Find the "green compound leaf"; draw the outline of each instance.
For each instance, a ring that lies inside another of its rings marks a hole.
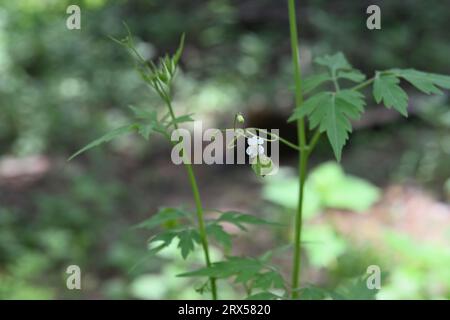
[[[328,80],[339,79],[346,79],[358,83],[363,81],[367,78],[363,73],[356,69],[354,69],[341,52],[339,52],[333,55],[326,55],[322,57],[319,57],[314,61],[318,64],[327,67],[331,73],[328,75],[316,76],[317,78],[312,77],[313,80],[312,85],[318,84],[319,85]]]
[[[339,70],[348,70],[352,69],[352,67],[349,63],[345,57],[342,52],[339,52],[333,55],[324,55],[326,56],[316,58],[315,61],[317,64],[328,67],[330,70],[332,74],[334,74]]]
[[[434,83],[436,85],[446,89],[450,89],[450,76],[443,75],[439,74],[428,73],[427,75]]]
[[[221,223],[221,221],[230,223],[245,231],[247,230],[244,224],[261,225],[267,225],[278,226],[282,225],[274,222],[271,222],[255,216],[238,212],[233,211],[229,211],[224,213],[216,220]]]
[[[168,247],[177,236],[177,233],[174,231],[166,231],[159,234],[158,234],[149,240],[150,254],[154,254],[167,247]]]
[[[303,104],[295,109],[294,112],[288,120],[288,122],[292,122],[294,121],[310,114],[315,110],[317,106],[322,105],[327,102],[328,99],[329,101],[329,95],[333,94],[329,92],[322,92],[315,95],[314,95],[305,101],[304,100]],[[317,123],[314,125],[317,126]]]
[[[232,238],[230,234],[226,232],[220,222],[227,222],[232,224],[236,226],[243,231],[247,231],[245,225],[251,224],[256,225],[271,225],[280,226],[280,224],[270,222],[252,215],[232,211],[228,211],[223,213],[215,220],[208,223],[206,227],[207,234],[215,238],[217,242],[224,246],[225,249],[230,249],[232,246]]]
[[[160,208],[157,213],[150,218],[142,222],[135,226],[135,228],[142,228],[150,230],[165,224],[173,224],[173,222],[179,219],[186,218],[190,217],[190,213],[182,209],[178,208]]]
[[[232,240],[231,235],[226,232],[221,225],[216,223],[211,223],[213,224],[209,224],[206,228],[206,231],[208,235],[214,237],[217,241],[219,243],[226,249],[230,249],[232,246]]]
[[[366,79],[366,75],[360,72],[359,70],[353,69],[354,70],[346,71],[342,71],[338,72],[337,77],[337,78],[341,78],[349,80],[358,83],[363,81]]]
[[[360,118],[365,106],[364,96],[360,92],[349,90],[343,90],[335,93],[329,92],[320,93],[307,100],[299,107],[295,111],[288,121],[293,121],[305,116],[309,117],[311,128],[319,127],[320,132],[326,132],[331,145],[337,160],[340,161],[343,147],[347,140],[352,129],[350,120],[356,120]]]
[[[157,113],[154,111],[145,110],[132,106],[128,106],[133,112],[137,120],[145,120],[140,122],[120,127],[111,131],[99,138],[93,141],[72,155],[68,160],[69,161],[81,154],[87,151],[104,143],[109,142],[114,139],[121,136],[134,132],[138,133],[147,140],[152,132],[157,132],[164,135],[167,135],[166,129],[160,122],[157,118]]]
[[[270,270],[272,271],[265,272],[260,274],[256,276],[252,287],[255,288],[259,288],[263,290],[266,290],[270,288],[279,288],[281,289],[285,287],[285,285],[283,277],[276,271]]]
[[[182,115],[175,118],[174,120],[170,121],[168,125],[177,124],[188,122],[192,122],[195,120],[192,118],[193,114],[185,114],[187,115]]]
[[[195,230],[191,229],[187,229],[187,230],[180,231],[177,235],[177,236],[179,240],[178,248],[180,248],[183,259],[186,259],[190,253],[194,251],[195,247],[195,243],[200,243],[200,237],[199,233]]]
[[[299,299],[302,300],[323,300],[330,296],[329,292],[327,290],[312,286],[306,286],[308,287],[304,287],[299,290],[298,289],[299,295]]]
[[[256,259],[249,258],[233,257],[229,257],[227,260],[219,262],[213,263],[210,267],[206,267],[193,271],[185,273],[178,275],[180,277],[203,277],[226,278],[233,276],[236,276],[236,282],[242,282],[246,281],[250,279],[257,274],[260,270],[264,268],[263,264]]]
[[[377,74],[375,78],[373,89],[373,94],[376,102],[379,103],[383,101],[383,103],[388,109],[393,108],[401,114],[406,117],[408,115],[407,111],[408,101],[408,97],[406,93],[399,85],[400,80],[394,75],[383,75]]]
[[[128,125],[121,127],[120,127],[111,131],[99,138],[93,141],[72,155],[68,160],[69,161],[81,154],[93,148],[102,144],[110,141],[120,136],[131,133],[136,132],[139,130],[139,124],[130,124],[132,125]]]
[[[156,111],[152,110],[147,110],[137,107],[130,105],[129,107],[132,111],[134,115],[137,119],[148,120],[154,120],[157,118],[157,114]]]
[[[228,257],[227,260],[214,263],[211,266],[202,268],[194,271],[185,273],[178,275],[180,277],[202,277],[225,278],[234,277],[234,283],[240,283],[247,284],[256,289],[267,290],[271,288],[277,288],[284,289],[285,287],[284,280],[279,273],[266,265],[260,260],[252,258],[232,257]]]
[[[154,125],[150,124],[140,124],[139,126],[138,133],[146,140],[148,140],[150,136],[150,135],[154,130]]]
[[[158,120],[154,120],[149,123],[143,123],[139,124],[139,126],[138,133],[146,140],[150,139],[149,138],[151,133],[156,132],[162,134],[162,135],[167,137],[168,135],[166,129]]]
[[[302,89],[304,94],[306,94],[310,92],[319,86],[328,81],[331,81],[332,79],[328,73],[321,73],[319,74],[310,76],[305,78],[302,83]]]
[[[128,106],[133,112],[136,119],[141,120],[145,120],[139,123],[138,133],[146,140],[148,140],[151,133],[155,132],[159,133],[163,135],[167,135],[167,130],[163,123],[163,120],[158,120],[158,116],[156,110],[147,110],[139,108],[132,106]]]
[[[184,228],[175,230],[171,229],[163,232],[157,235],[150,239],[149,243],[150,247],[150,253],[154,254],[167,247],[171,244],[173,240],[178,239],[178,247],[184,260],[189,256],[189,254],[195,250],[195,245],[200,243],[200,236],[197,230],[190,228]]]
[[[446,89],[450,89],[450,76],[448,76],[424,72],[413,69],[394,69],[389,71],[395,74],[395,75],[404,79],[410,83],[419,90],[427,94],[442,94],[442,91],[438,87]]]
[[[181,208],[162,208],[150,218],[135,226],[135,228],[143,228],[149,230],[159,227],[167,228],[167,230],[162,232],[151,238],[149,242],[150,248],[150,253],[154,254],[158,252],[171,244],[174,239],[178,239],[178,248],[180,249],[182,257],[186,259],[191,252],[194,251],[196,243],[200,243],[200,237],[198,231],[194,229],[185,227],[177,228],[182,218],[186,220],[191,217],[191,213]]]

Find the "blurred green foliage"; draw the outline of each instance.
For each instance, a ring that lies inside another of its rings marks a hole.
[[[93,138],[129,121],[128,105],[158,107],[156,98],[142,83],[126,53],[107,36],[124,37],[122,21],[126,21],[137,38],[139,51],[149,60],[176,48],[180,35],[186,31],[187,43],[177,84],[176,104],[181,110],[202,113],[206,119],[245,111],[265,109],[284,111],[292,109],[290,57],[286,9],[278,0],[212,0],[208,1],[162,0],[26,0],[16,1],[0,0],[0,156],[44,153],[57,160],[64,159]],[[53,175],[20,193],[0,183],[0,298],[99,298],[199,298],[199,294],[184,289],[184,282],[171,276],[186,266],[167,257],[147,260],[131,272],[132,266],[143,259],[145,235],[129,231],[128,227],[148,216],[149,212],[160,204],[147,185],[163,179],[165,172],[154,172],[147,166],[137,174],[124,165],[127,159],[102,155],[97,150],[76,164],[58,167]],[[341,50],[363,71],[391,67],[412,67],[426,71],[450,74],[450,44],[447,40],[450,25],[448,3],[438,0],[382,1],[382,32],[370,32],[365,27],[365,8],[374,1],[346,1],[304,0],[300,9],[303,67],[305,73],[311,73],[311,57]],[[418,243],[390,234],[386,251],[373,253],[353,246],[330,227],[310,225],[306,253],[313,268],[330,268],[330,286],[338,287],[362,274],[368,263],[402,252],[399,262],[389,266],[392,281],[379,297],[396,298],[449,298],[448,248],[420,247],[420,261],[406,253],[416,251]],[[409,130],[401,125],[379,132],[368,131],[353,140],[352,147],[366,149],[367,159],[344,163],[345,167],[352,166],[351,174],[370,175],[366,163],[376,162],[369,170],[384,177],[404,180],[413,178],[449,195],[449,99],[445,97],[418,102],[427,108]],[[379,191],[367,182],[344,174],[341,168],[329,163],[311,176],[307,192],[307,218],[317,217],[320,209],[331,207],[362,211],[376,201]],[[264,189],[264,197],[289,211],[296,205],[295,181],[280,172],[279,179],[268,182]],[[157,141],[150,147],[129,138],[108,146],[109,150],[126,150],[141,162],[158,152]],[[66,291],[64,269],[74,261],[82,266],[84,291]],[[376,156],[394,137],[400,141],[401,150],[394,150],[399,162],[388,171],[377,163],[393,155]],[[70,31],[65,28],[66,9],[69,4],[78,4],[82,11],[82,30]],[[157,184],[162,193],[170,193],[172,186],[167,181]],[[229,288],[223,288],[223,297],[237,297]],[[157,277],[168,272],[171,277]],[[351,193],[359,197],[343,197]]]
[[[247,105],[256,105],[289,107],[283,99],[290,74],[285,9],[275,1],[244,1],[218,0],[189,2],[180,0],[168,2],[160,0],[144,1],[76,1],[82,10],[82,30],[70,31],[65,28],[65,10],[71,1],[30,0],[17,2],[2,0],[0,15],[0,93],[3,120],[0,124],[0,151],[27,154],[44,151],[61,152],[73,149],[126,118],[126,105],[148,105],[152,98],[135,73],[129,59],[107,36],[119,37],[124,34],[122,21],[126,21],[139,39],[138,47],[145,57],[151,58],[176,47],[180,34],[186,31],[188,45],[183,62],[187,71],[179,78],[178,98],[186,109],[191,105],[200,110],[230,110]],[[369,32],[365,27],[364,2],[311,0],[302,4],[301,18],[305,68],[308,73],[312,56],[342,50],[360,69],[410,66],[427,71],[450,73],[447,58],[450,53],[450,45],[445,41],[448,19],[447,5],[441,1],[392,1],[383,4],[383,32]]]
[[[379,189],[368,182],[362,179],[345,174],[341,166],[334,162],[328,162],[321,165],[314,169],[308,178],[305,189],[305,218],[309,218],[314,216],[324,209],[328,208],[332,208],[348,210],[356,212],[363,212],[368,209],[379,199],[380,195]],[[282,206],[293,211],[296,209],[298,198],[298,181],[292,172],[286,171],[281,173],[267,178],[263,193],[265,199]]]
[[[450,295],[450,276],[448,266],[449,250],[444,244],[420,243],[407,235],[386,229],[382,237],[383,246],[362,246],[340,234],[335,225],[317,222],[313,218],[320,218],[319,214],[326,215],[326,208],[343,209],[347,210],[349,215],[370,209],[379,198],[379,190],[368,182],[361,179],[345,175],[338,164],[330,162],[321,165],[314,169],[308,179],[305,191],[305,225],[302,238],[306,252],[308,264],[317,269],[326,270],[328,281],[324,284],[349,299],[369,299],[365,294],[374,295],[361,284],[361,275],[366,274],[367,266],[378,265],[383,270],[382,287],[377,297],[383,299],[448,299]],[[298,187],[298,180],[285,172],[283,174],[265,179],[265,186],[263,190],[263,197],[285,209],[288,214],[286,221],[290,219],[296,206]]]

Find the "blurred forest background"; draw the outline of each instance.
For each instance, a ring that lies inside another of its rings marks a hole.
[[[136,36],[139,51],[149,60],[176,49],[181,34],[186,31],[187,41],[175,87],[176,110],[193,112],[210,127],[231,127],[235,112],[243,112],[248,126],[281,129],[281,134],[294,141],[296,129],[285,122],[293,107],[293,87],[286,1],[275,0],[133,0],[26,0],[14,1],[0,0],[0,299],[194,298],[206,298],[192,289],[199,282],[173,277],[203,262],[200,253],[183,262],[171,248],[156,257],[146,258],[148,233],[130,228],[150,216],[161,206],[193,206],[184,168],[171,164],[169,147],[157,137],[147,142],[136,136],[125,137],[67,162],[67,158],[86,143],[129,120],[129,105],[159,109],[158,99],[139,78],[126,51],[107,37],[125,37],[124,20]],[[325,138],[312,162],[313,171],[308,180],[303,283],[332,288],[346,285],[365,272],[368,265],[379,264],[384,272],[378,299],[450,299],[450,102],[448,92],[435,98],[414,93],[410,102],[411,117],[407,120],[369,101],[369,112],[357,123],[340,165],[328,161],[334,158]],[[434,73],[450,74],[450,0],[343,1],[299,0],[300,39],[303,74],[311,74],[316,69],[312,62],[315,56],[342,51],[355,67],[370,75],[375,70],[410,67]],[[289,224],[296,204],[295,153],[281,148],[281,172],[272,178],[258,179],[248,166],[195,166],[205,207],[246,212]],[[277,229],[257,228],[247,234],[236,231],[234,254],[257,255],[288,242],[293,236]],[[369,31],[366,27],[366,7],[377,3],[382,9],[382,31]],[[66,266],[78,264],[82,271],[82,291],[66,289]],[[81,31],[66,29],[67,5],[78,4],[81,8]],[[221,281],[221,298],[239,298],[243,295]],[[288,276],[291,258],[289,248],[276,258]],[[363,290],[354,285],[352,293],[356,299],[374,297]]]

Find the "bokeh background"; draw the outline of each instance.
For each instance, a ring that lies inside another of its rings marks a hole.
[[[181,33],[188,35],[175,87],[176,112],[196,112],[195,118],[213,127],[231,127],[235,112],[243,112],[248,126],[279,128],[285,137],[295,141],[295,128],[285,123],[293,107],[293,87],[286,2],[277,0],[133,0],[69,0],[0,0],[0,299],[31,299],[206,298],[193,289],[199,282],[173,277],[203,262],[200,252],[182,261],[174,247],[148,258],[146,242],[151,233],[130,228],[165,206],[194,206],[183,168],[171,164],[169,146],[158,137],[145,141],[136,135],[122,138],[68,162],[67,158],[82,146],[111,129],[130,121],[129,105],[160,109],[161,103],[139,78],[126,51],[107,37],[125,37],[124,20],[135,35],[139,51],[149,60],[176,49]],[[335,163],[327,141],[321,141],[312,160],[312,175],[308,178],[303,283],[336,289],[364,273],[368,265],[378,264],[384,273],[379,299],[450,299],[450,104],[448,92],[439,97],[426,97],[411,89],[410,116],[408,121],[368,100],[368,112],[356,126],[340,165]],[[343,51],[354,66],[368,74],[381,69],[410,67],[450,75],[450,0],[333,1],[307,0],[299,1],[300,44],[303,73],[310,74],[318,69],[312,63],[315,56]],[[271,178],[257,178],[248,166],[195,166],[205,207],[247,212],[278,222],[291,223],[296,202],[295,153],[281,148],[281,173]],[[280,230],[257,227],[248,234],[235,230],[233,254],[254,256],[289,242],[293,235]],[[382,11],[382,31],[368,31],[365,10],[370,4],[378,4]],[[67,290],[65,269],[74,263],[82,269],[82,290]],[[67,5],[79,4],[82,16],[81,31],[66,29]],[[241,298],[243,294],[222,280],[221,297]],[[288,276],[291,257],[289,247],[276,258]],[[356,298],[370,298],[358,288],[350,292]],[[213,255],[218,258],[222,254],[217,248]]]

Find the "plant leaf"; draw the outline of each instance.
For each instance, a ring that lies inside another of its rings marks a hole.
[[[361,93],[351,90],[343,90],[335,93],[329,92],[319,93],[306,101],[299,107],[295,111],[288,121],[292,121],[308,115],[310,123],[311,130],[318,126],[321,132],[326,132],[331,145],[337,160],[340,161],[341,157],[342,149],[348,138],[348,133],[352,131],[351,120],[355,120],[359,118],[364,109],[365,104],[364,97]]]
[[[359,70],[353,69],[349,71],[342,71],[338,72],[337,77],[340,78],[346,79],[358,83],[363,81],[366,79],[366,75],[362,73]]]
[[[284,280],[279,273],[273,270],[267,271],[268,267],[263,264],[260,260],[252,258],[228,257],[227,260],[214,263],[210,267],[206,267],[190,272],[184,273],[177,276],[182,277],[203,277],[224,278],[235,277],[234,282],[237,283],[245,283],[252,281],[253,287],[265,290],[272,288],[284,288]]]
[[[133,112],[133,113],[137,119],[150,120],[156,120],[157,116],[157,115],[156,111],[152,110],[147,110],[130,105],[129,107]]]
[[[154,130],[154,125],[152,124],[140,124],[139,126],[138,133],[146,140],[148,140],[150,136],[150,135]]]
[[[168,126],[170,125],[182,123],[187,122],[192,122],[195,120],[192,118],[193,114],[187,114],[185,115],[179,116],[169,122]]]
[[[158,212],[148,219],[138,224],[133,228],[143,228],[149,230],[171,221],[179,219],[188,217],[190,215],[189,212],[183,210],[178,208],[160,208]]]
[[[259,260],[250,258],[233,257],[229,257],[227,260],[214,263],[209,267],[206,267],[193,271],[177,275],[177,276],[182,277],[206,277],[223,278],[227,278],[233,276],[240,277],[240,282],[258,273],[263,267],[263,266]]]
[[[209,224],[206,228],[207,233],[215,238],[219,243],[223,245],[225,249],[229,249],[232,247],[232,243],[231,236],[225,231],[221,225],[216,223],[211,223],[213,224]]]
[[[195,243],[200,243],[200,237],[197,231],[192,229],[188,229],[182,231],[177,234],[177,236],[179,240],[178,248],[180,248],[183,259],[186,259],[190,253],[194,251],[195,245]]]
[[[302,300],[322,300],[328,297],[329,293],[325,290],[317,287],[312,286],[308,286],[308,287],[301,288],[299,291],[299,298]]]
[[[400,81],[395,75],[383,75],[377,74],[374,83],[373,90],[373,94],[376,102],[379,103],[382,101],[386,107],[390,109],[392,107],[404,116],[407,117],[408,96],[404,90],[398,85]]]
[[[120,127],[111,131],[99,138],[93,141],[72,155],[68,160],[69,161],[88,150],[107,142],[108,142],[120,136],[134,132],[136,132],[139,128],[139,124],[130,124],[132,125],[128,125],[121,127]]]
[[[436,85],[446,89],[450,89],[450,76],[443,75],[439,74],[428,73],[428,76],[435,84]]]
[[[168,247],[176,237],[177,233],[169,230],[161,233],[157,235],[150,239],[149,244],[151,246],[150,250],[149,248],[150,254],[154,254],[158,252],[166,247]]]
[[[339,52],[333,55],[327,55],[320,57],[316,58],[315,61],[317,64],[328,67],[333,75],[336,71],[341,70],[347,70],[352,69],[352,67],[349,63],[345,57],[342,52]]]
[[[196,242],[198,245],[200,242],[200,237],[199,232],[191,228],[184,228],[182,229],[170,229],[166,231],[162,232],[150,239],[149,244],[154,246],[150,250],[151,253],[155,253],[161,250],[170,245],[175,238],[179,238],[178,247],[180,249],[183,259],[186,259],[190,253],[194,251]],[[160,244],[157,242],[163,242]]]
[[[306,94],[310,92],[322,84],[327,81],[331,81],[331,78],[328,73],[321,73],[319,74],[310,76],[305,78],[303,81],[302,85],[303,93]]]
[[[185,37],[185,33],[183,33],[181,37],[179,45],[177,50],[173,57],[173,61],[175,66],[177,65],[180,59],[184,49]]]
[[[216,220],[219,221],[223,221],[228,222],[233,224],[242,230],[246,230],[246,229],[244,225],[246,224],[259,225],[271,225],[280,226],[280,224],[274,222],[270,222],[261,218],[248,214],[246,214],[234,211],[228,211],[223,213],[222,213],[220,217]]]
[[[304,101],[302,105],[297,107],[294,111],[294,112],[288,120],[288,122],[292,122],[305,116],[313,112],[317,106],[326,103],[326,102],[329,98],[329,93],[327,92],[322,92],[315,95],[314,95],[305,101]]]
[[[272,271],[265,272],[258,275],[255,279],[253,284],[253,288],[259,288],[263,290],[266,290],[270,288],[284,288],[285,286],[283,277],[278,272],[271,270]]]
[[[441,87],[445,89],[450,89],[450,77],[442,75],[424,72],[413,69],[394,69],[390,71],[395,74],[395,75],[404,79],[410,83],[414,86],[419,90],[427,94],[442,94],[442,91],[437,87]]]
[[[140,120],[146,120],[138,124],[138,133],[146,140],[148,140],[151,133],[156,132],[160,133],[164,135],[167,135],[166,129],[162,123],[162,119],[160,122],[158,119],[157,112],[153,110],[147,110],[139,108],[132,106],[128,106],[133,112],[136,118]]]

